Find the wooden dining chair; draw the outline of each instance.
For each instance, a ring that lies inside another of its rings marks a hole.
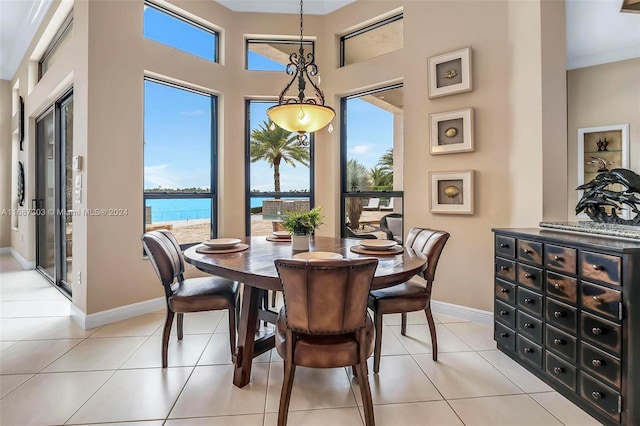
[[[375,425],[372,400],[367,373],[366,361],[373,351],[374,330],[373,323],[367,311],[367,301],[378,260],[370,258],[359,259],[319,260],[279,259],[274,262],[282,284],[285,303],[277,318],[275,344],[278,353],[284,360],[284,377],[278,415],[278,426],[286,425],[296,365],[315,368],[331,368],[352,366],[357,373],[363,404],[366,426]]]
[[[433,360],[437,362],[437,338],[434,320],[431,309],[431,291],[439,258],[450,234],[444,231],[413,227],[409,232],[405,246],[411,248],[417,252],[422,252],[427,258],[426,268],[418,275],[426,280],[426,286],[411,280],[388,288],[372,291],[369,297],[368,305],[375,315],[375,322],[376,334],[374,356],[374,372],[378,374],[380,364],[383,321],[383,314],[401,313],[401,334],[406,336],[407,313],[415,311],[424,310],[426,315],[431,337],[433,351],[432,356]]]
[[[157,230],[143,234],[141,238],[144,249],[150,260],[164,288],[167,306],[167,313],[163,332],[161,352],[162,358],[162,367],[166,369],[168,362],[168,345],[174,314],[177,313],[177,336],[179,341],[183,339],[183,317],[184,313],[227,309],[229,313],[229,327],[231,354],[235,354],[236,344],[236,320],[238,300],[239,295],[237,282],[218,277],[184,278],[184,263],[180,247],[173,234],[166,230]]]

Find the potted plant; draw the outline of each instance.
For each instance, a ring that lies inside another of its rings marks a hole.
[[[282,224],[287,231],[291,232],[292,236],[292,249],[297,251],[309,249],[309,237],[323,222],[324,217],[320,212],[321,208],[317,207],[307,211],[290,211],[285,213]]]

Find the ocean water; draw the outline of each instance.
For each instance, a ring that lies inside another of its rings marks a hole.
[[[211,217],[211,201],[208,199],[149,199],[146,205],[151,207],[152,222],[181,220],[198,219],[205,219]],[[263,201],[270,198],[255,197],[251,199],[251,207],[261,207]]]

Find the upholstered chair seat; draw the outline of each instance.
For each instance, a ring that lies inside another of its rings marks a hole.
[[[177,282],[171,286],[173,292],[168,301],[170,308],[175,312],[197,312],[209,310],[235,309],[239,284],[236,282],[217,277],[203,277],[199,278],[192,278]]]

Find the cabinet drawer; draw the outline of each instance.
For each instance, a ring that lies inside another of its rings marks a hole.
[[[581,251],[580,256],[580,274],[584,277],[589,279],[596,280],[615,285],[620,286],[621,280],[621,260],[619,257],[584,251]]]
[[[547,323],[575,335],[577,330],[577,309],[568,305],[558,302],[547,297],[545,312],[545,316]]]
[[[542,291],[542,270],[534,267],[522,264],[517,264],[517,279],[519,283],[530,288],[540,291]]]
[[[615,391],[609,387],[601,383],[583,372],[580,372],[580,393],[581,397],[599,409],[606,413],[618,422],[620,422],[620,414],[621,402],[620,395]]]
[[[558,381],[569,388],[574,391],[576,390],[576,371],[575,367],[563,360],[547,351],[545,357],[545,362],[547,374],[552,378]]]
[[[495,324],[494,336],[494,340],[500,345],[506,348],[511,351],[515,352],[516,338],[516,333],[510,329],[501,324],[497,322]]]
[[[516,272],[515,262],[513,261],[497,257],[495,261],[496,272],[496,276],[505,279],[515,282]]]
[[[525,335],[536,343],[538,344],[542,344],[543,325],[542,321],[531,316],[523,312],[519,311],[517,313],[517,329],[519,333]]]
[[[577,253],[576,249],[573,249],[560,246],[556,246],[551,244],[545,244],[545,259],[544,263],[549,268],[555,270],[572,274],[576,274],[576,265]]]
[[[516,287],[515,285],[499,279],[495,279],[495,297],[512,305],[515,305],[516,301]]]
[[[517,292],[517,303],[518,307],[530,313],[539,317],[542,317],[542,306],[543,300],[541,295],[532,291],[526,289],[522,287],[518,287]]]
[[[495,250],[496,254],[498,254],[509,257],[514,258],[515,256],[515,238],[500,235],[496,235],[495,240]]]
[[[496,299],[495,310],[495,318],[500,321],[504,324],[513,329],[515,329],[516,321],[516,310],[515,308],[497,300]]]
[[[586,343],[581,342],[580,347],[582,368],[589,371],[593,375],[613,386],[619,389],[621,385],[621,369],[620,360]]]
[[[577,294],[578,288],[577,283],[577,279],[561,275],[553,272],[547,271],[546,276],[546,293],[556,298],[575,305],[577,302]]]
[[[540,346],[534,343],[522,336],[518,334],[516,347],[519,357],[525,360],[533,365],[538,369],[542,369],[542,350]]]
[[[518,259],[539,265],[542,265],[542,243],[524,240],[519,239],[517,243],[518,249]]]
[[[547,324],[546,326],[545,343],[546,348],[574,363],[576,362],[577,347],[575,337],[565,333]]]
[[[581,284],[580,293],[581,305],[583,309],[587,309],[593,311],[598,314],[605,316],[615,321],[621,319],[621,303],[622,299],[620,291],[614,290],[603,286],[582,281]]]
[[[621,326],[583,312],[581,315],[581,329],[582,337],[588,340],[597,346],[613,352],[615,354],[619,354],[621,350]]]

